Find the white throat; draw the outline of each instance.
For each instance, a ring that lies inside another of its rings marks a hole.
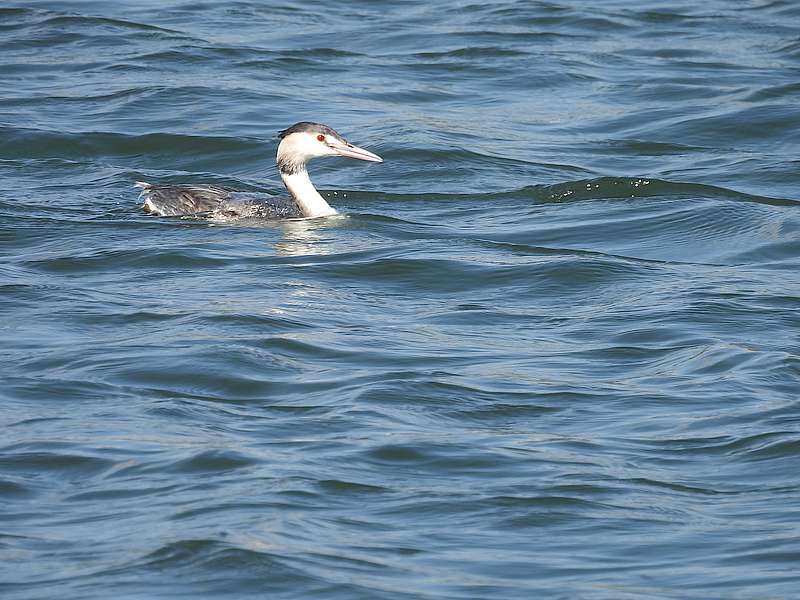
[[[286,187],[299,207],[304,216],[310,218],[328,216],[338,214],[317,191],[310,179],[308,173],[304,167],[299,170],[290,174],[281,172],[281,177]]]

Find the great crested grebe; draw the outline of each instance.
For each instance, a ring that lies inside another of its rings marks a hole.
[[[232,218],[247,217],[271,219],[308,218],[328,216],[338,214],[317,191],[310,179],[305,165],[308,161],[316,157],[341,156],[375,162],[383,162],[382,158],[375,154],[348,142],[332,128],[314,122],[299,122],[278,133],[280,140],[277,152],[277,165],[282,179],[291,197],[271,196],[256,192],[246,192],[213,185],[178,185],[137,182],[137,186],[142,188],[141,196],[144,200],[143,208],[148,212],[160,216],[187,216]]]

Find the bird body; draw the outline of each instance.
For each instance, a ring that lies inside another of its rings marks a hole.
[[[184,185],[135,183],[142,188],[143,210],[158,216],[186,216],[231,218],[248,217],[271,219],[311,218],[335,215],[337,211],[319,194],[310,179],[306,167],[308,161],[316,157],[341,156],[375,162],[382,162],[380,156],[351,144],[330,127],[313,122],[300,122],[280,132],[280,142],[277,153],[277,164],[282,179],[291,197],[272,196],[256,192],[245,192],[219,186],[207,185]]]

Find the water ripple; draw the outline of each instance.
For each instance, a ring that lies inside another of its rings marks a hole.
[[[465,599],[488,598],[795,598],[796,592],[800,364],[798,255],[798,7],[788,0],[742,3],[527,3],[510,0],[448,4],[334,2],[236,3],[38,3],[0,8],[0,163],[0,417],[5,425],[0,454],[0,544],[7,573],[0,594],[12,600],[60,595],[90,600],[123,597]],[[140,212],[134,181],[206,182],[266,193],[284,192],[275,165],[276,131],[306,118],[326,123],[387,159],[382,165],[316,160],[310,170],[323,195],[343,214],[339,218],[278,223],[154,218]]]

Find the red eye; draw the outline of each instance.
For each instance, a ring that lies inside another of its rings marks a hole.
[[[321,134],[320,133],[317,137],[317,139],[318,141],[323,142],[325,141],[325,136]]]

